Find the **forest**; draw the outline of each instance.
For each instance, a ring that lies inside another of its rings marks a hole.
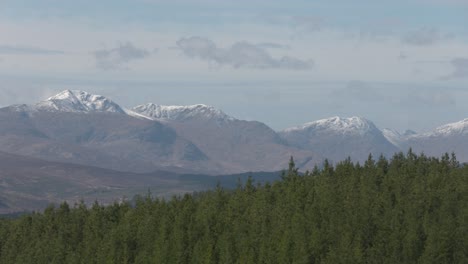
[[[209,191],[175,196],[170,199],[152,197],[151,193],[128,201],[105,206],[97,203],[91,206],[80,203],[72,205],[65,203],[12,219],[0,219],[0,263],[87,263],[353,263],[468,263],[468,166],[459,163],[454,154],[436,158],[410,152],[399,153],[388,159],[382,156],[375,159],[371,156],[362,165],[348,159],[333,165],[328,161],[308,172],[300,173],[291,158],[290,164],[278,181],[262,184],[256,183],[250,178],[233,189],[218,187]]]

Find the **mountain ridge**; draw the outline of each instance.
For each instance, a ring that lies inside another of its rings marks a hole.
[[[321,130],[325,132],[351,133],[357,133],[361,134],[366,132],[371,129],[377,129],[373,122],[362,117],[358,117],[356,116],[348,118],[344,118],[337,116],[328,118],[322,119],[306,123],[302,125],[286,129],[282,131],[286,133],[301,130]]]
[[[144,172],[162,168],[175,168],[210,174],[239,173],[250,171],[277,171],[287,167],[287,162],[290,156],[297,157],[298,163],[317,162],[321,160],[317,154],[289,147],[269,126],[257,121],[243,121],[228,116],[220,110],[204,105],[164,107],[162,118],[155,118],[121,107],[109,99],[81,91],[66,91],[39,103],[39,107],[24,105],[12,106],[0,109],[0,147],[8,152],[56,161],[73,162],[80,164],[98,166],[111,169]]]
[[[357,160],[365,160],[370,152],[375,156],[382,154],[389,156],[398,151],[406,151],[410,146],[419,151],[436,152],[458,150],[463,158],[468,155],[456,142],[465,140],[468,129],[468,119],[438,127],[430,132],[420,134],[410,131],[403,133],[390,129],[380,129],[372,121],[360,116],[344,117],[335,116],[306,123],[279,131],[275,131],[262,122],[242,120],[229,115],[214,107],[203,104],[181,106],[150,103],[139,105],[132,108],[125,108],[106,97],[77,90],[66,90],[34,105],[13,105],[0,109],[0,124],[4,124],[0,130],[0,148],[24,155],[52,155],[53,160],[68,161],[72,158],[82,159],[84,164],[88,164],[89,160],[97,160],[90,165],[100,164],[102,158],[108,156],[107,161],[102,163],[112,169],[129,166],[136,170],[138,166],[147,168],[163,166],[183,169],[188,166],[204,172],[211,166],[217,172],[239,173],[247,171],[256,171],[279,170],[286,167],[289,156],[297,157],[297,164],[301,164],[305,168],[310,168],[319,163],[325,158],[337,161],[350,156]],[[110,165],[111,156],[92,146],[91,139],[107,153],[116,153],[114,165]],[[448,147],[440,143],[433,143],[444,139]],[[148,164],[140,166],[141,160],[147,160]],[[124,160],[131,161],[132,165],[127,165]],[[138,153],[139,148],[146,154]],[[84,125],[91,122],[92,126]]]
[[[132,108],[131,110],[135,112],[153,119],[158,120],[167,120],[182,121],[193,118],[217,119],[218,120],[229,121],[236,120],[235,118],[230,116],[226,114],[222,111],[214,107],[203,104],[188,105],[184,106],[180,105],[159,105],[152,103],[148,103],[146,104],[140,105]]]

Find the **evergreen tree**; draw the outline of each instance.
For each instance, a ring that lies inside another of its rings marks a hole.
[[[410,149],[406,154],[398,153],[388,160],[381,155],[376,162],[371,155],[362,165],[352,162],[349,158],[333,166],[325,159],[321,170],[316,166],[311,173],[300,174],[292,157],[281,181],[261,185],[256,184],[250,176],[244,185],[240,182],[235,190],[225,190],[219,184],[215,190],[174,197],[168,200],[151,197],[150,191],[145,197],[136,197],[134,206],[124,202],[105,206],[95,203],[88,208],[83,202],[71,206],[65,202],[56,207],[51,205],[41,213],[31,213],[15,219],[0,219],[0,263],[247,263],[468,263],[468,166],[459,164],[454,154],[446,154],[440,158],[431,158],[424,155],[417,155]]]

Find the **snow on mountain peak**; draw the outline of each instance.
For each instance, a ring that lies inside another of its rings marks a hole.
[[[386,129],[382,129],[382,132],[385,138],[389,141],[396,146],[400,146],[407,136],[411,136],[406,134],[408,134],[408,130],[406,133],[402,135],[401,133],[394,129],[384,128]]]
[[[44,101],[40,102],[36,105],[37,110],[50,111],[75,112],[82,112],[86,113],[91,112],[102,112],[125,113],[125,112],[120,106],[104,96],[91,94],[83,91],[75,90],[65,90],[56,95],[51,97]]]
[[[437,128],[432,132],[424,135],[428,136],[426,135],[433,136],[448,136],[456,134],[468,134],[468,118],[465,119],[458,122],[457,122],[444,125]]]
[[[303,124],[303,125],[287,129],[283,132],[291,132],[304,130],[311,131],[316,131],[331,132],[343,134],[364,134],[372,130],[377,129],[373,123],[365,118],[359,117],[342,118],[338,116],[319,120],[312,122]]]
[[[220,120],[234,120],[234,118],[230,117],[220,110],[213,107],[202,104],[191,105],[187,106],[170,106],[158,105],[151,103],[133,107],[132,111],[154,119],[173,120],[179,121],[183,121],[188,120],[194,118],[213,119]]]
[[[403,133],[401,133],[394,129],[384,128],[386,129],[382,129],[382,133],[386,139],[396,146],[402,148],[407,140],[413,137],[417,137],[419,136],[416,132],[411,130],[407,130]]]

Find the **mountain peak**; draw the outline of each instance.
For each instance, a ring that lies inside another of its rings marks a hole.
[[[48,98],[46,101],[59,100],[67,99],[68,98],[72,97],[76,97],[76,95],[83,94],[87,94],[86,92],[78,90],[69,90],[67,89],[53,96]]]
[[[467,118],[457,122],[448,124],[441,126],[437,128],[432,132],[429,134],[432,136],[446,136],[458,134],[468,134],[468,118]]]
[[[48,111],[77,112],[82,112],[86,113],[91,112],[103,112],[122,113],[126,113],[120,106],[104,96],[91,94],[83,91],[77,90],[65,90],[51,97],[44,101],[38,103],[35,107],[39,110]]]
[[[152,103],[147,104],[141,105],[132,108],[132,111],[154,119],[162,119],[169,120],[184,121],[196,118],[197,119],[203,119],[230,120],[235,120],[220,110],[208,105],[200,104],[191,105],[185,106],[171,106],[159,105]]]
[[[331,132],[345,134],[354,133],[363,134],[371,130],[377,129],[374,124],[370,121],[364,118],[355,116],[348,118],[344,118],[337,116],[319,120],[303,124],[303,125],[291,128],[285,130],[285,132],[290,132],[304,130],[313,131],[311,130],[318,131]]]

